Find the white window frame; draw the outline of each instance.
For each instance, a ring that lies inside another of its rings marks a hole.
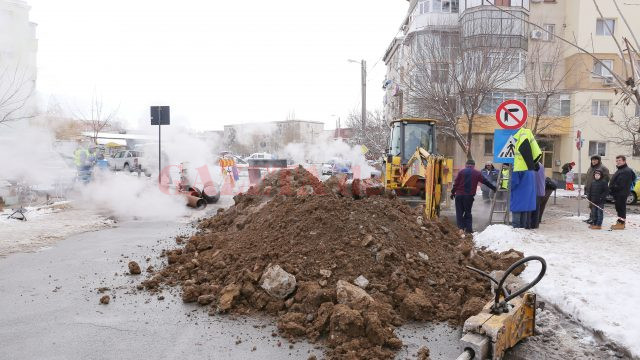
[[[607,117],[609,116],[610,106],[610,100],[592,100],[592,109],[591,114],[594,116]],[[606,104],[606,111],[603,111],[605,108],[604,104]]]
[[[554,41],[555,38],[554,38],[553,34],[555,34],[555,24],[543,24],[543,28],[547,31],[543,33],[543,41]]]
[[[615,19],[607,18],[600,18],[596,19],[596,30],[595,32],[597,36],[610,36],[615,34],[616,21]],[[605,24],[610,21],[611,23],[610,25],[612,33],[609,32],[609,28]],[[600,26],[598,25],[601,24]]]
[[[420,0],[418,4],[418,12],[420,15],[424,14],[432,12],[431,11],[431,0]]]
[[[606,142],[596,141],[589,141],[588,148],[588,150],[589,156],[598,155],[604,157],[606,156],[607,147],[607,143]],[[595,148],[595,152],[591,151],[592,146],[593,144]]]
[[[607,70],[602,64],[605,64],[609,69],[613,69],[613,60],[609,59],[599,59],[599,62],[594,60],[593,73],[593,77],[600,78],[613,78],[612,73]]]

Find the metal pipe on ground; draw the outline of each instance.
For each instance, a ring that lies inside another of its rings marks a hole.
[[[187,206],[200,210],[201,210],[207,207],[207,202],[205,199],[188,194],[185,197],[187,201]]]

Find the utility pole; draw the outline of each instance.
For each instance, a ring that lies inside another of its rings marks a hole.
[[[367,75],[366,62],[363,58],[363,60],[361,60],[361,69],[362,75],[361,73],[362,83],[362,116],[361,114],[362,122],[362,130],[365,131],[366,127],[367,114],[366,99],[366,85]]]
[[[349,59],[348,61],[354,63],[360,63],[361,67],[361,91],[362,99],[361,101],[362,107],[361,117],[362,125],[363,132],[366,128],[367,113],[366,100],[366,87],[367,75],[366,62],[364,59],[360,61],[353,60]]]

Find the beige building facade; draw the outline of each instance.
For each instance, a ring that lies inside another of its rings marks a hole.
[[[401,35],[394,38],[383,57],[387,67],[387,77],[384,84],[385,91],[384,108],[386,120],[402,117],[421,117],[426,115],[413,111],[406,86],[408,53],[412,51],[413,39],[421,35],[444,31],[459,31],[463,44],[471,28],[468,24],[473,21],[493,21],[509,12],[513,19],[522,19],[502,28],[504,33],[496,36],[508,37],[510,47],[517,47],[522,53],[522,63],[512,65],[523,73],[523,77],[504,85],[488,94],[474,123],[471,151],[477,163],[493,160],[493,130],[498,128],[495,118],[495,111],[499,102],[510,99],[517,99],[526,103],[529,111],[529,120],[526,126],[538,131],[537,137],[544,152],[543,160],[548,176],[558,175],[564,163],[578,160],[575,137],[578,130],[583,133],[582,168],[586,173],[591,155],[600,154],[608,167],[614,168],[615,155],[625,155],[633,168],[640,170],[640,149],[619,144],[619,131],[612,121],[625,116],[638,116],[635,107],[616,105],[619,96],[615,94],[610,75],[589,55],[549,34],[553,33],[578,45],[602,60],[616,72],[621,73],[622,65],[618,49],[607,29],[613,26],[613,35],[618,41],[630,35],[612,1],[597,1],[604,16],[599,15],[592,1],[570,0],[498,0],[494,2],[503,11],[499,11],[485,0],[412,0],[401,28]],[[618,2],[636,34],[640,36],[640,22],[634,20],[640,16],[640,1],[636,3]],[[452,141],[443,141],[438,151],[454,158],[455,168],[461,167],[465,160],[464,151]],[[540,97],[545,93],[550,93],[547,108],[540,107]],[[540,26],[544,31],[528,23]]]

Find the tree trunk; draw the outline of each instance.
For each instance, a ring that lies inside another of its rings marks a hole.
[[[468,116],[468,128],[466,136],[467,140],[467,147],[466,152],[467,160],[473,160],[473,157],[471,153],[472,135],[472,128],[473,120],[474,116],[470,116],[469,118]]]

